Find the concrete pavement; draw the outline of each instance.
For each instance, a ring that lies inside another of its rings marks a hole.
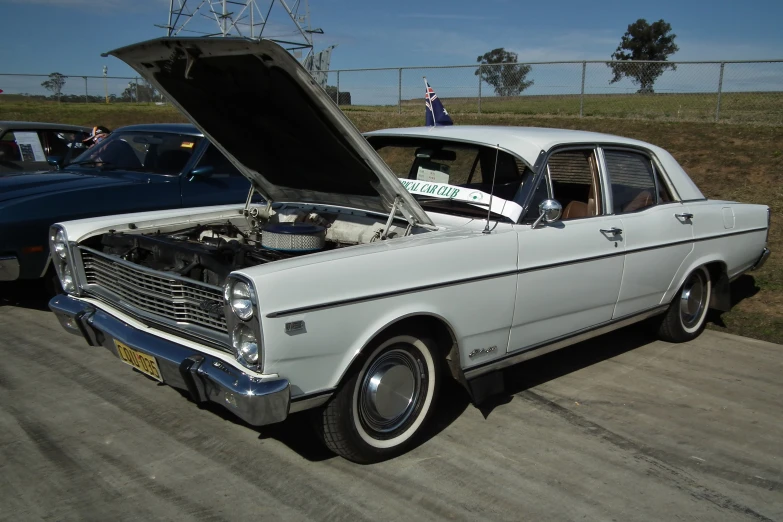
[[[783,346],[708,331],[691,344],[674,345],[652,340],[634,327],[530,361],[507,372],[508,394],[477,410],[458,386],[446,387],[428,439],[404,457],[377,465],[359,466],[330,455],[314,440],[304,415],[293,416],[287,423],[258,430],[245,426],[219,408],[201,409],[177,391],[137,374],[102,348],[94,348],[62,330],[53,315],[35,301],[18,306],[0,304],[0,520],[485,520],[783,520]]]

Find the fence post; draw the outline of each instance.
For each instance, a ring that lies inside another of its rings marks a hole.
[[[135,100],[137,103],[141,100],[139,100],[138,83],[138,77],[136,77],[134,82]]]
[[[720,113],[721,100],[723,79],[724,75],[725,62],[721,62],[720,67],[719,82],[717,94],[717,104],[716,108],[715,121],[717,122],[719,121]]]
[[[401,114],[401,108],[402,86],[402,68],[398,68],[398,114],[402,115]]]
[[[340,84],[340,73],[339,69],[336,73],[337,76],[336,81],[336,99],[335,101],[339,108],[340,102],[339,104]]]
[[[584,117],[583,116],[584,96],[585,89],[586,67],[586,61],[583,61],[582,64],[581,90],[580,93],[580,118]]]
[[[482,65],[479,65],[478,84],[478,114],[481,114],[481,109],[482,87]]]
[[[88,80],[86,76],[84,76],[83,79],[84,79],[85,87],[85,103],[88,103]]]

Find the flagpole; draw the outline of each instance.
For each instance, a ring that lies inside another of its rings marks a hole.
[[[433,126],[437,126],[437,122],[435,117],[433,105],[432,101],[429,95],[429,86],[426,77],[423,77],[425,84],[425,95],[427,99],[429,102],[429,108],[431,113],[433,117]]]

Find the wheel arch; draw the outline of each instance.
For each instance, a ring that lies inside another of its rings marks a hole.
[[[444,360],[451,376],[467,388],[467,384],[462,369],[458,341],[454,328],[448,320],[434,312],[411,312],[391,320],[386,323],[372,333],[355,354],[337,381],[338,387],[356,366],[360,364],[369,347],[379,338],[391,332],[398,331],[404,331],[431,332],[440,352],[438,356]]]
[[[688,263],[686,268],[680,271],[673,281],[662,302],[665,303],[670,303],[685,282],[688,276],[700,267],[704,267],[710,276],[712,291],[709,304],[709,308],[723,311],[729,311],[731,307],[730,288],[730,282],[728,274],[728,269],[726,261],[716,255],[711,255],[707,256],[703,256]]]

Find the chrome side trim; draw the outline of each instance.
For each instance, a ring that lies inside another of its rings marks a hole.
[[[292,397],[289,409],[289,414],[319,407],[329,401],[333,395],[334,391],[328,391],[328,392],[310,395],[303,397]]]
[[[5,257],[0,257],[0,281],[13,281],[18,279],[20,271],[20,266],[18,260],[15,256],[7,256]]]
[[[611,321],[562,338],[548,341],[521,351],[514,351],[503,358],[492,361],[480,366],[464,370],[465,379],[470,380],[490,372],[502,369],[516,364],[557,350],[604,334],[665,312],[669,305],[662,305],[641,313]]]
[[[47,255],[47,259],[43,269],[39,276],[41,279],[45,276],[47,271],[51,265],[51,254]]]
[[[762,252],[759,258],[756,262],[750,269],[752,271],[758,270],[763,267],[771,253],[769,249],[765,247]]]

